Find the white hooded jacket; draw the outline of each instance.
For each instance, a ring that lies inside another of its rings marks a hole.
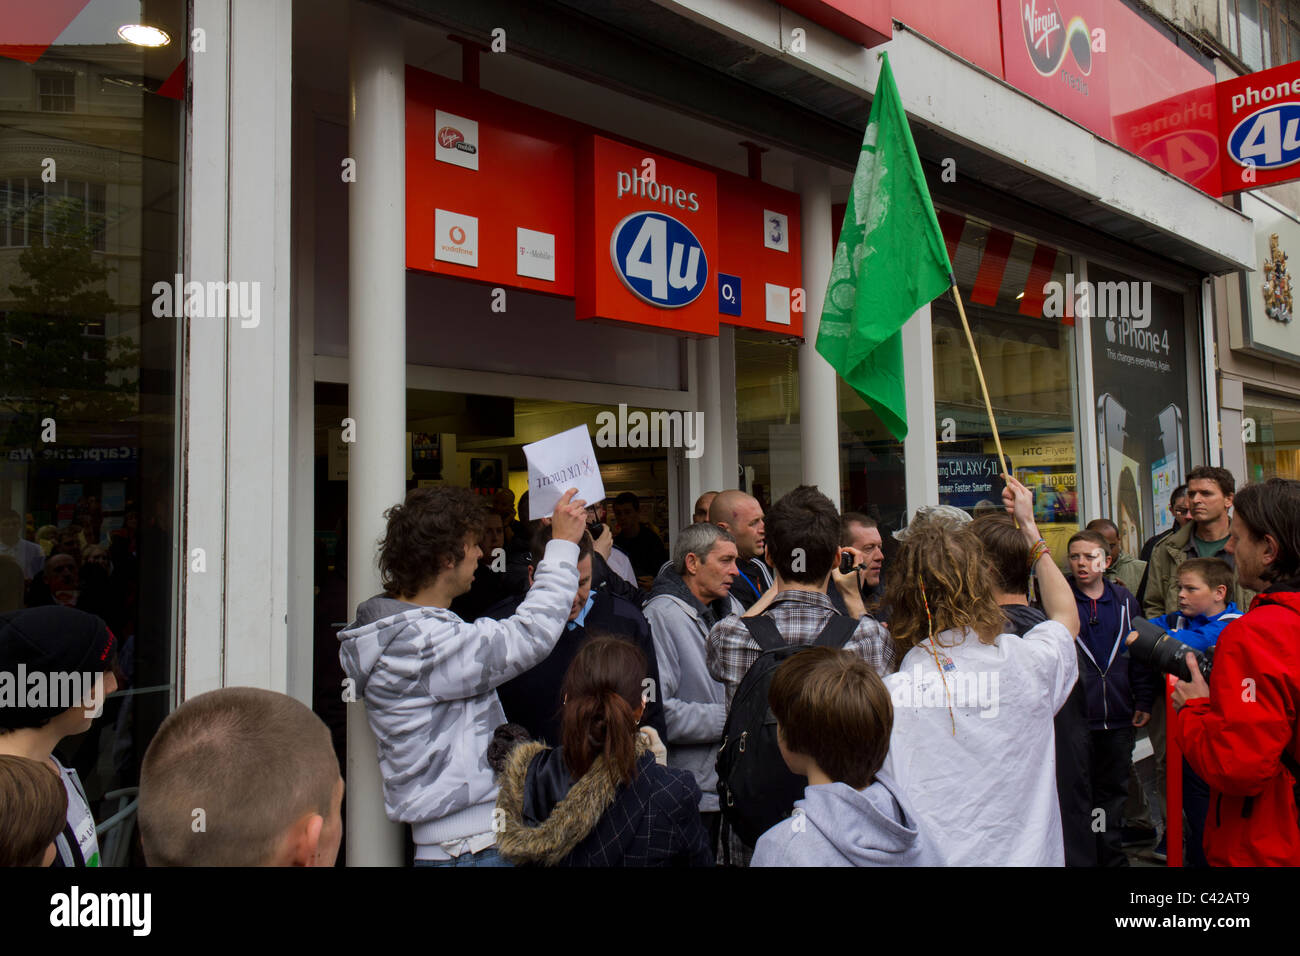
[[[535,573],[534,584],[513,617],[500,621],[485,617],[469,624],[447,609],[413,605],[381,594],[360,604],[356,621],[340,633],[340,660],[346,674],[355,681],[358,698],[364,700],[370,725],[377,738],[387,817],[411,824],[417,848],[490,832],[497,787],[485,753],[495,728],[507,721],[495,689],[547,658],[563,631],[578,588],[577,544],[552,539]]]

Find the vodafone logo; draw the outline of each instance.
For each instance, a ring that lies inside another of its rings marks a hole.
[[[435,235],[441,237],[437,242],[435,249],[435,259],[471,267],[478,267],[478,243],[479,229],[477,217],[438,208],[435,212]]]

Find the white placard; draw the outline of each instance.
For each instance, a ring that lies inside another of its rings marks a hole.
[[[570,488],[578,488],[576,498],[593,504],[604,499],[605,492],[597,460],[586,424],[573,428],[533,443],[522,446],[528,466],[529,500],[528,521],[550,516],[565,491]]]
[[[478,218],[441,209],[435,209],[435,259],[473,267],[478,265]]]
[[[555,282],[555,238],[554,234],[517,227],[517,272],[519,276],[530,277]]]
[[[437,110],[435,114],[436,129],[435,134],[436,143],[435,156],[436,160],[475,170],[479,169],[478,149],[479,145],[478,125],[476,121],[443,111]]]
[[[764,247],[784,252],[789,252],[788,217],[784,214],[765,209],[763,213],[764,219]]]
[[[789,287],[765,283],[765,318],[768,323],[787,325],[791,325],[790,300],[790,291]]]

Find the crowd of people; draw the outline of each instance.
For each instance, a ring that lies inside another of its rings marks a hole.
[[[1238,490],[1227,470],[1197,467],[1169,503],[1175,527],[1128,555],[1113,521],[1099,517],[1069,539],[1066,555],[1053,555],[1037,529],[1032,491],[1005,475],[1004,512],[978,516],[944,505],[921,508],[894,538],[887,563],[879,524],[863,512],[841,513],[816,487],[798,486],[768,507],[736,488],[703,495],[669,549],[633,494],[615,497],[616,534],[603,507],[563,496],[548,518],[527,521],[527,502],[450,487],[418,488],[390,510],[377,557],[384,592],[362,603],[338,637],[341,666],[377,740],[386,815],[408,826],[414,866],[603,866],[1124,865],[1135,837],[1165,828],[1164,767],[1149,788],[1136,778],[1134,736],[1145,727],[1159,763],[1173,737],[1182,767],[1186,857],[1191,865],[1300,864],[1294,764],[1300,684],[1300,483],[1275,479]],[[149,865],[333,865],[339,850],[344,783],[327,727],[306,705],[271,692],[232,687],[189,699],[165,719],[143,760],[138,820]],[[11,865],[94,865],[94,823],[76,775],[52,756],[58,742],[91,726],[96,700],[0,708],[0,862]],[[117,639],[101,617],[58,602],[0,615],[0,672],[99,672],[98,703],[116,687]],[[1174,652],[1140,643],[1147,617]],[[1164,721],[1168,693],[1177,718]]]

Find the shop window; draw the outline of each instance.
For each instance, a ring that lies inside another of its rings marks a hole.
[[[406,489],[447,485],[465,488],[481,496],[490,509],[506,512],[502,530],[506,548],[513,550],[520,535],[527,546],[528,515],[523,497],[528,488],[527,460],[522,446],[584,424],[592,434],[606,500],[592,503],[598,517],[617,537],[622,530],[613,500],[626,491],[637,496],[639,524],[667,544],[669,534],[675,531],[668,505],[671,455],[679,456],[677,474],[681,474],[681,450],[647,446],[639,437],[629,442],[618,436],[609,445],[598,439],[602,412],[618,415],[617,389],[610,390],[615,403],[601,404],[408,388],[404,407],[407,436]],[[347,488],[350,445],[343,440],[341,423],[349,409],[347,384],[315,383],[314,683],[313,708],[330,729],[341,764],[346,765],[346,706],[337,691],[344,677],[339,661],[337,632],[349,621],[347,569]],[[524,566],[516,563],[505,566],[509,579],[491,588],[477,589],[451,607],[469,621],[483,615],[498,601],[527,589]],[[657,555],[648,567],[643,559],[655,551],[644,543],[633,560],[636,575],[652,577],[660,565]],[[638,414],[663,410],[623,406],[623,413],[635,428]]]
[[[884,530],[884,535],[905,525],[906,497],[903,442],[896,440],[876,414],[843,379],[837,377],[838,397],[841,482],[841,511],[856,511],[873,517]]]
[[[1242,437],[1245,445],[1248,480],[1253,483],[1275,477],[1300,480],[1300,402],[1260,393],[1251,393],[1247,395],[1243,418]]]
[[[1185,295],[1091,264],[1087,273],[1095,291],[1092,324],[1093,379],[1097,406],[1093,414],[1098,437],[1102,511],[1120,527],[1123,550],[1135,555],[1149,536],[1171,529],[1173,519],[1166,505],[1173,489],[1184,482],[1189,467]]]
[[[766,510],[785,493],[802,483],[802,458],[799,428],[798,340],[778,338],[762,332],[736,329],[737,433],[740,470],[739,483],[729,487],[740,487],[754,495]]]
[[[116,821],[98,837],[103,865],[134,863],[131,803],[145,749],[172,704],[176,663],[174,593],[177,355],[177,322],[141,308],[141,292],[181,271],[179,212],[160,198],[181,194],[183,103],[140,90],[123,93],[139,104],[125,116],[121,104],[107,112],[75,96],[79,76],[95,90],[103,73],[125,71],[161,84],[185,54],[179,48],[174,61],[123,44],[110,26],[100,39],[84,31],[75,44],[53,43],[34,64],[5,60],[13,88],[35,91],[26,102],[9,103],[9,130],[21,130],[22,143],[0,166],[0,516],[0,563],[7,563],[6,586],[18,562],[20,587],[0,587],[0,612],[58,603],[102,616],[118,639],[119,688],[88,732],[63,740],[55,754],[81,776],[96,822]],[[150,2],[150,15],[174,36],[185,36],[186,5],[175,0]],[[99,22],[119,23],[101,0],[89,0],[86,30]],[[130,229],[106,229],[108,196]],[[55,181],[42,181],[39,159],[58,158]],[[80,110],[74,125],[65,114]]]
[[[1055,552],[1064,554],[1064,541],[1079,525],[1078,501],[1079,481],[1073,318],[1063,314],[1063,293],[1071,258],[1045,243],[997,229],[976,219],[945,212],[941,216],[959,286],[981,362],[1001,440],[1017,477],[1034,489],[1037,521]],[[953,505],[975,515],[1000,511],[1002,486],[995,445],[970,351],[952,296],[935,299],[931,311],[938,445],[939,503]],[[1048,298],[1048,283],[1055,283],[1056,298]]]

